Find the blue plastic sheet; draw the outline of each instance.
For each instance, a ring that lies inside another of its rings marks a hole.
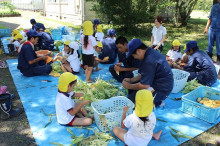
[[[53,77],[48,75],[47,76],[25,77],[21,74],[17,68],[17,59],[10,59],[12,60],[7,60],[9,67],[11,73],[16,87],[25,110],[30,126],[37,144],[38,145],[53,145],[49,143],[51,142],[59,143],[65,145],[71,145],[71,134],[67,131],[65,126],[60,126],[57,122],[56,116],[52,116],[54,119],[51,124],[44,128],[45,125],[49,122],[49,118],[43,114],[42,109],[48,114],[55,114],[55,102],[57,91],[58,78]],[[148,145],[153,146],[178,145],[188,140],[189,139],[183,138],[179,138],[180,142],[173,138],[169,131],[171,130],[168,126],[176,129],[192,137],[194,137],[198,135],[217,124],[217,122],[214,124],[210,124],[197,118],[191,116],[184,113],[180,111],[181,105],[182,104],[181,100],[177,101],[172,100],[168,97],[165,101],[165,107],[161,108],[157,108],[155,112],[156,117],[167,122],[164,122],[157,120],[156,127],[153,132],[157,132],[160,130],[164,130],[159,141],[152,139]],[[100,63],[99,67],[103,69],[92,74],[92,78],[100,77],[106,80],[112,79],[112,77],[108,70],[109,65],[101,65]],[[69,128],[77,135],[83,134],[84,132],[85,136],[88,131],[85,129],[71,128],[73,127]],[[120,146],[125,144],[122,142],[117,142],[113,140],[109,142],[109,146]],[[80,79],[85,80],[85,74],[82,68],[78,75]],[[178,93],[176,94],[171,94],[170,97],[173,98],[178,98],[182,96],[182,93]],[[213,85],[213,88],[218,88],[219,90],[220,84],[219,79],[218,82]],[[42,82],[42,80],[49,80],[53,82]],[[97,128],[95,124],[94,124],[89,127]],[[90,131],[89,135],[92,135],[92,131]],[[218,122],[220,121],[219,117]]]

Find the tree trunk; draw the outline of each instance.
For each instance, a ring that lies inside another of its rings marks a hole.
[[[177,26],[178,26],[179,12],[179,0],[176,0],[175,10],[174,15],[174,25]]]

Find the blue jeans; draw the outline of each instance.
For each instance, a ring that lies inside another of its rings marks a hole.
[[[207,53],[212,54],[213,54],[214,41],[215,43],[216,41],[216,55],[220,55],[220,31],[214,31],[213,29],[209,29],[208,36],[208,42]]]
[[[117,81],[123,83],[121,82],[125,79],[123,78],[133,78],[133,73],[132,72],[128,72],[122,71],[124,72],[119,72],[119,76],[114,69],[114,66],[116,65],[111,65],[109,68],[110,73],[112,74],[113,78],[117,80]]]

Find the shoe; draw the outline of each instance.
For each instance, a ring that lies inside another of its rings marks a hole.
[[[23,109],[21,108],[15,108],[11,110],[10,110],[9,114],[9,118],[11,118],[15,117],[19,115],[23,112]]]

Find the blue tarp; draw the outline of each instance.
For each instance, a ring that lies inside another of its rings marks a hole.
[[[52,145],[48,142],[54,142],[62,144],[67,145],[71,144],[71,134],[67,132],[66,127],[58,124],[55,116],[53,116],[54,119],[51,124],[44,128],[45,125],[49,122],[49,118],[43,114],[42,109],[48,114],[55,114],[55,102],[57,91],[58,78],[53,77],[48,75],[47,76],[25,77],[21,74],[17,68],[17,59],[10,59],[12,60],[7,60],[9,67],[11,73],[16,87],[19,95],[24,107],[30,126],[37,144],[38,145]],[[180,142],[179,142],[171,136],[169,126],[189,135],[192,137],[194,137],[198,135],[217,124],[217,122],[213,124],[208,123],[199,119],[186,114],[180,111],[181,105],[182,104],[181,100],[177,101],[172,100],[168,97],[165,101],[165,108],[157,108],[155,112],[157,118],[167,121],[168,122],[163,122],[158,120],[154,132],[158,132],[159,130],[163,130],[160,140],[157,141],[152,139],[148,145],[164,145],[178,145],[188,140],[189,139],[183,138],[179,138]],[[92,74],[92,78],[99,77],[99,76],[105,80],[112,79],[111,75],[108,70],[109,65],[103,65],[99,65],[103,70],[93,73]],[[87,130],[85,129],[80,129],[72,127],[70,129],[77,135],[84,133],[86,136]],[[109,142],[109,146],[120,145],[124,145],[124,142],[117,142],[113,140]],[[81,70],[79,75],[79,79],[85,80],[85,75],[83,70]],[[180,93],[175,94],[171,94],[170,97],[175,98],[181,97],[184,94]],[[220,81],[219,81],[213,85],[213,88],[220,88]],[[42,80],[49,80],[53,82],[42,82]],[[96,127],[96,125],[94,124],[89,127]],[[93,134],[91,130],[90,135]],[[220,121],[219,117],[218,122]]]

